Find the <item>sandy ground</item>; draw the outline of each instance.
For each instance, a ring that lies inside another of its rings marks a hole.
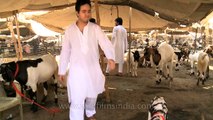
[[[147,113],[150,100],[157,96],[163,96],[167,103],[169,111],[169,120],[213,120],[213,71],[210,71],[210,78],[203,87],[203,85],[197,86],[196,84],[197,80],[196,76],[189,76],[189,67],[185,65],[180,67],[180,71],[174,71],[174,79],[171,90],[168,86],[168,80],[163,79],[161,85],[155,85],[155,73],[156,73],[154,68],[139,68],[138,71],[139,76],[137,78],[125,76],[121,77],[115,76],[115,70],[111,75],[107,77],[107,84],[109,85],[111,101],[110,103],[106,103],[100,96],[100,98],[97,104],[97,115],[96,113],[97,120],[147,120]],[[54,115],[50,114],[45,111],[41,109],[35,113],[30,111],[30,106],[25,104],[24,107],[24,120],[68,120],[68,115],[69,111],[68,107],[66,89],[59,89],[59,106],[62,111]],[[4,120],[9,114],[13,114],[13,120],[20,120],[19,114],[18,107],[16,107],[11,109],[4,112]],[[53,93],[50,93],[47,102],[45,106],[49,108],[56,106],[53,99]],[[38,93],[42,94],[42,90]]]

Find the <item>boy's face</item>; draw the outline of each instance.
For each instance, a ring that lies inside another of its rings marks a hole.
[[[80,8],[80,10],[81,11],[77,12],[78,19],[82,21],[83,22],[88,22],[91,17],[91,9],[90,5],[86,4],[84,6],[83,4]]]
[[[115,26],[118,26],[118,24],[116,20],[115,22]]]

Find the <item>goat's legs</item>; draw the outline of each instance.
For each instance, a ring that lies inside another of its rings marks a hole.
[[[41,104],[44,104],[47,98],[48,92],[47,93],[48,89],[48,85],[47,82],[44,82],[43,85],[44,94],[43,98],[41,102],[43,103]]]
[[[30,98],[35,102],[37,102],[37,98],[36,91],[33,91],[31,88],[29,91]],[[31,107],[31,110],[34,112],[38,111],[38,106],[33,103]]]
[[[170,77],[169,82],[169,86],[171,87],[173,79],[173,62],[170,62],[169,65],[169,79]]]
[[[190,61],[191,66],[191,70],[190,75],[194,75],[194,61]]]
[[[209,65],[207,66],[206,75],[206,79],[210,78],[209,77]]]
[[[56,105],[58,102],[58,92],[57,81],[55,77],[55,75],[53,75],[54,83],[54,95]]]
[[[156,68],[156,75],[157,81],[156,79],[156,84],[160,84],[161,83],[162,71],[159,67],[158,65]]]
[[[134,62],[132,66],[132,75],[133,77],[137,77],[137,72],[138,62]]]
[[[138,62],[135,62],[135,76],[137,77],[138,76],[137,71],[138,66]]]

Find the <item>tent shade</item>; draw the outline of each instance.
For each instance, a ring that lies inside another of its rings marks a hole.
[[[35,16],[33,19],[47,26],[53,26],[55,27],[64,29],[69,25],[77,20],[76,14],[73,6],[68,8],[60,10],[56,10],[46,14],[39,16]],[[124,21],[124,25],[127,29],[129,26],[129,19],[128,21],[129,15],[127,14],[129,11],[129,7],[127,6],[120,6],[118,7],[110,5],[99,5],[100,17],[101,21],[100,25],[104,28],[110,30],[112,30],[115,24],[114,20],[119,16],[119,17],[122,17]],[[169,24],[171,24],[171,22],[169,22],[160,18],[155,17],[139,11],[140,10],[133,9],[132,12],[132,28],[133,32],[135,30],[154,29],[158,29],[166,26]],[[95,18],[96,18],[95,9],[93,6],[92,11],[92,17]],[[117,13],[117,11],[119,11],[119,15]]]
[[[105,0],[99,0],[99,3],[103,4],[116,5],[125,5],[130,6],[136,9],[151,15],[154,15],[154,12],[158,12],[161,18],[165,19],[172,22],[182,22],[181,24],[185,23],[189,23],[200,20],[203,18],[213,10],[213,0],[157,0]],[[69,6],[73,6],[76,0],[17,0],[7,0],[7,2],[3,1],[5,0],[0,0],[0,17],[6,17],[7,15],[11,15],[11,12],[16,10],[20,11],[25,10],[42,10],[47,9],[45,10],[61,9]]]

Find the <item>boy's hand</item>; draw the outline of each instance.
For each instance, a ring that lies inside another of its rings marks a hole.
[[[109,70],[111,71],[115,69],[115,61],[111,59],[108,60]]]
[[[59,80],[63,82],[65,79],[65,75],[59,75]]]

